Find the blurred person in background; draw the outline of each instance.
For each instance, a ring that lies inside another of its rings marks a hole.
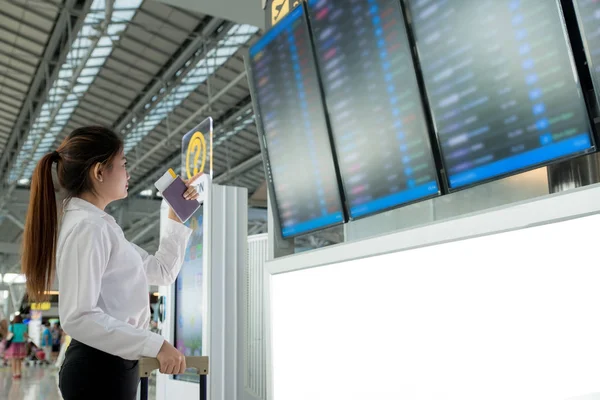
[[[14,317],[12,324],[9,327],[9,331],[8,340],[11,344],[7,344],[8,348],[5,352],[5,357],[10,361],[13,377],[13,379],[20,379],[22,371],[22,363],[27,355],[27,349],[26,344],[29,337],[27,325],[23,323],[23,318],[19,315]]]

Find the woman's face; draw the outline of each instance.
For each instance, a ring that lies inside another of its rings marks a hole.
[[[96,185],[96,189],[100,197],[105,200],[107,204],[113,201],[119,200],[127,197],[128,191],[128,182],[130,178],[129,174],[127,171],[127,162],[122,150],[113,159],[110,164],[103,168],[100,173],[100,177],[101,181]]]

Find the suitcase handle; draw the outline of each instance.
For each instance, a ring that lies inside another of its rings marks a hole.
[[[194,356],[192,357],[185,357],[186,361],[186,366],[189,368],[193,368],[197,370],[198,375],[202,376],[208,374],[209,366],[209,357],[203,356]],[[141,358],[139,361],[139,373],[141,378],[148,378],[151,372],[160,368],[159,360],[155,358]]]
[[[200,385],[199,392],[200,400],[207,400],[207,378],[209,367],[209,357],[203,356],[200,357],[197,356],[193,357],[186,357],[186,367],[196,369],[200,379]],[[141,384],[140,395],[142,400],[147,400],[149,392],[148,388],[149,384],[149,377],[152,371],[159,369],[160,367],[159,361],[155,358],[141,358],[139,361],[139,371]]]

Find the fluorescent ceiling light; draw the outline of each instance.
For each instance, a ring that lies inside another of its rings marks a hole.
[[[5,273],[2,278],[4,283],[11,284],[9,283],[14,283],[17,278],[19,274],[11,273]]]

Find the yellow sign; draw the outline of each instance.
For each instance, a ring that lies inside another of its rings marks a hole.
[[[290,10],[290,6],[289,1],[291,0],[273,0],[271,4],[271,24],[274,25],[280,21],[284,16],[288,14]]]
[[[204,135],[197,130],[193,135],[189,142],[186,154],[186,164],[185,162],[187,179],[190,179],[197,174],[204,171],[206,161],[207,151],[206,141]]]
[[[181,144],[181,173],[182,179],[190,179],[196,175],[201,175],[205,174],[212,178],[213,164],[213,122],[210,116],[190,130],[183,136]]]
[[[45,311],[50,310],[51,306],[51,303],[49,302],[45,302],[41,303],[32,303],[30,309],[32,310],[41,311]]]

